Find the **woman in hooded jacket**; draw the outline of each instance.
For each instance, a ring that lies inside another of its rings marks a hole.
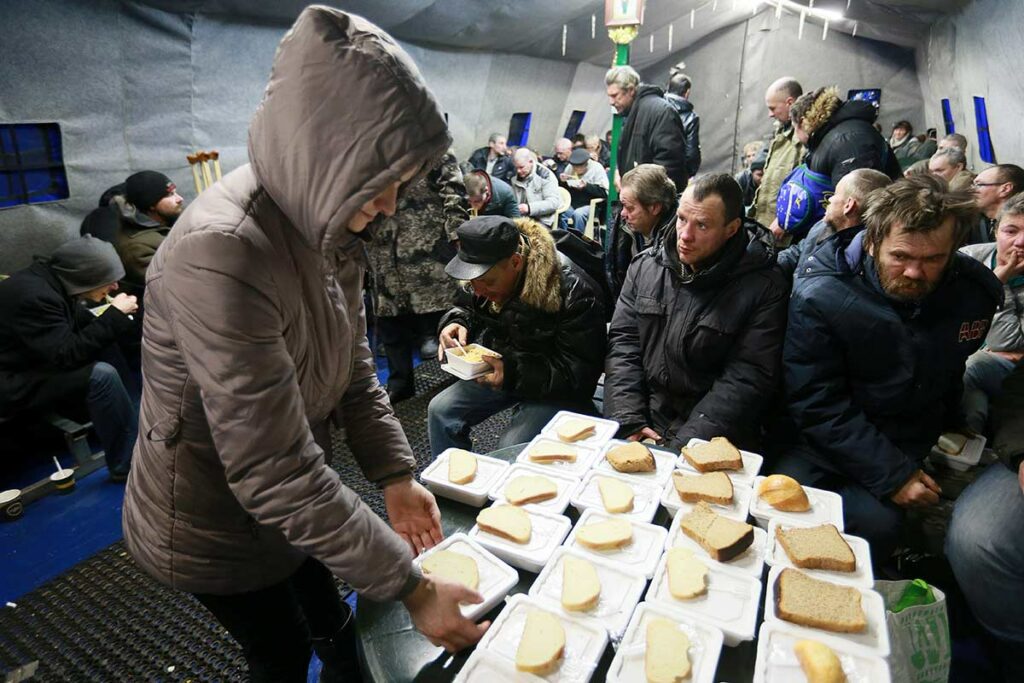
[[[413,554],[442,540],[439,515],[433,496],[413,480],[413,452],[377,379],[367,339],[362,297],[367,226],[378,214],[393,215],[398,191],[441,158],[450,143],[442,114],[408,56],[389,36],[367,21],[323,6],[305,9],[278,47],[268,87],[249,129],[248,163],[233,171],[201,195],[179,219],[148,268],[140,429],[124,505],[123,525],[127,546],[140,567],[162,582],[195,595],[243,647],[253,681],[305,681],[312,648],[324,662],[323,680],[359,680],[352,612],[338,597],[335,576],[371,600],[403,600],[414,625],[435,643],[454,651],[475,643],[487,628],[461,617],[459,602],[481,602],[481,595],[453,582],[422,576],[412,563]],[[358,498],[327,463],[331,423],[342,427],[363,475],[381,487],[391,527]]]

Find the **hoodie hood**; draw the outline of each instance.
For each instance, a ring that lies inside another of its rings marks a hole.
[[[311,247],[327,253],[349,237],[347,225],[360,208],[415,167],[421,174],[436,164],[451,143],[440,108],[410,58],[389,36],[365,19],[323,6],[306,7],[277,49],[269,82],[249,129],[248,152],[253,171],[260,184]]]

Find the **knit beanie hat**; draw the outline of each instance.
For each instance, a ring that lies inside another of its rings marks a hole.
[[[125,269],[113,245],[88,234],[64,243],[54,251],[47,263],[48,267],[55,273],[69,295],[76,295],[119,280],[125,276]]]
[[[176,189],[175,184],[165,175],[156,171],[147,170],[138,172],[128,177],[125,182],[125,196],[128,202],[141,212],[146,212],[166,196]]]

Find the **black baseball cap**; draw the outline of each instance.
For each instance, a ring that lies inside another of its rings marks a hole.
[[[515,253],[519,243],[520,233],[514,222],[505,216],[483,216],[470,219],[458,227],[457,232],[459,243],[457,255],[449,261],[444,270],[451,277],[461,280],[472,280],[483,275],[499,262]]]

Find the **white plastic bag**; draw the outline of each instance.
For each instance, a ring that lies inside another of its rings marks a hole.
[[[944,592],[931,585],[935,599],[934,603],[908,607],[897,613],[890,612],[890,608],[899,600],[910,581],[880,581],[875,581],[875,590],[882,595],[886,606],[886,619],[891,645],[890,666],[893,683],[947,683],[950,673],[951,645]]]

